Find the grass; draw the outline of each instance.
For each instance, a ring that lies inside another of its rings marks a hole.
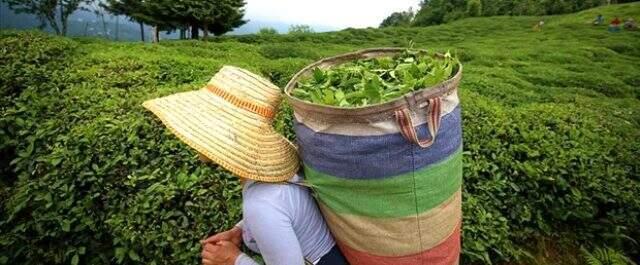
[[[614,13],[626,18],[638,13],[638,4],[626,4],[586,11],[570,16],[550,16],[544,18],[547,22],[542,32],[535,32],[530,28],[540,17],[508,17],[472,18],[444,25],[426,28],[395,28],[376,30],[347,30],[335,33],[308,34],[303,36],[258,36],[236,37],[209,42],[193,41],[164,41],[159,45],[132,43],[115,43],[94,39],[78,39],[81,53],[99,61],[107,60],[128,59],[144,64],[148,63],[164,65],[180,64],[192,66],[194,80],[185,79],[192,83],[202,83],[223,64],[231,64],[250,69],[270,77],[290,75],[302,66],[320,58],[367,47],[394,46],[407,46],[412,41],[417,47],[438,51],[452,51],[461,57],[465,65],[465,81],[462,86],[463,91],[477,92],[482,96],[513,106],[538,102],[558,102],[560,95],[582,96],[589,98],[604,96],[626,102],[625,106],[636,105],[634,99],[640,98],[640,81],[636,73],[639,67],[640,47],[637,42],[640,33],[626,31],[616,34],[608,33],[605,26],[595,27],[590,25],[590,21],[599,12],[610,18]],[[506,87],[504,89],[485,89],[485,83]],[[275,78],[278,85],[283,86],[288,78]],[[280,43],[272,44],[273,39]]]
[[[134,199],[121,198],[127,207],[113,210],[114,215],[97,218],[98,226],[115,247],[135,250],[136,259],[178,263],[194,260],[199,248],[191,242],[207,233],[232,224],[238,216],[238,207],[216,202],[218,212],[187,217],[194,224],[187,229],[170,222],[146,223],[163,213],[182,208],[173,194],[188,191],[179,198],[189,198],[190,190],[210,182],[210,177],[198,172],[211,173],[189,161],[196,158],[169,135],[143,137],[152,131],[160,131],[159,125],[140,105],[144,100],[202,87],[222,65],[236,65],[264,75],[283,88],[292,75],[306,65],[321,58],[364,48],[393,46],[422,48],[439,52],[451,51],[462,60],[464,71],[460,92],[463,109],[465,151],[464,256],[465,263],[546,264],[580,264],[578,247],[584,244],[624,246],[629,255],[639,257],[638,247],[623,238],[638,236],[639,225],[635,218],[640,211],[640,164],[637,160],[640,147],[640,31],[607,32],[606,26],[591,26],[590,21],[601,12],[608,20],[614,16],[640,18],[640,2],[604,7],[568,15],[540,17],[498,17],[465,19],[448,24],[424,28],[349,29],[340,32],[268,36],[253,35],[210,39],[206,41],[163,41],[159,44],[112,42],[100,39],[74,38],[72,55],[66,59],[67,66],[43,84],[30,86],[15,101],[17,110],[6,111],[3,117],[24,113],[24,108],[38,109],[30,116],[40,125],[55,128],[49,137],[33,128],[23,130],[27,140],[38,139],[35,148],[16,140],[16,152],[26,149],[47,157],[77,145],[76,155],[83,155],[99,168],[117,167],[117,172],[105,171],[101,177],[114,176],[126,177],[126,189]],[[0,198],[14,198],[15,187],[34,189],[29,182],[42,160],[34,159],[32,168],[16,163],[14,177],[4,183]],[[147,161],[169,165],[174,170],[198,176],[185,187],[173,186]],[[157,186],[148,187],[148,179],[161,182],[172,191],[165,194],[175,204],[154,205]],[[276,126],[289,136],[290,109],[286,108]],[[0,228],[10,229],[23,238],[26,229],[10,221],[0,223]],[[237,203],[238,190],[223,190],[202,186],[200,191],[215,189]],[[195,224],[208,214],[224,221],[219,224]],[[166,246],[163,233],[173,233],[170,238],[184,238]],[[110,162],[108,157],[124,155],[129,162]],[[541,32],[531,29],[541,18],[546,22]],[[154,149],[159,140],[171,141],[168,147]],[[39,241],[29,246],[33,249],[49,249]],[[155,208],[139,214],[131,210],[150,206]],[[34,202],[26,209],[45,209]],[[203,210],[207,202],[193,198]],[[149,231],[143,234],[127,235],[132,231]],[[97,143],[104,149],[87,150]],[[82,172],[83,166],[76,166],[71,172]],[[56,106],[73,103],[67,110]],[[166,157],[149,159],[146,154]],[[2,37],[16,33],[2,31]],[[0,110],[12,109],[9,103]],[[145,207],[136,205],[143,200]]]

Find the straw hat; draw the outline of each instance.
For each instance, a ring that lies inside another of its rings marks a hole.
[[[224,66],[208,83],[203,89],[180,93],[143,102],[143,106],[153,112],[181,140],[211,160],[240,177],[267,182],[277,182],[289,179],[298,171],[299,159],[294,145],[272,129],[272,121],[281,100],[281,92],[279,88],[265,79],[246,70],[230,66]]]

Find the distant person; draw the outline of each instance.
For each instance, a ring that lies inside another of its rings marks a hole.
[[[604,23],[604,18],[602,14],[598,14],[596,18],[593,22],[593,25],[597,26],[599,25],[603,25]]]
[[[625,21],[624,26],[624,28],[627,30],[637,30],[638,28],[638,26],[636,22],[633,18],[629,18]]]
[[[540,20],[539,22],[534,25],[533,30],[536,31],[540,31],[544,25],[545,24],[544,20]]]
[[[619,32],[621,27],[620,26],[621,22],[619,18],[617,17],[615,17],[611,22],[609,25],[608,31],[611,32]]]

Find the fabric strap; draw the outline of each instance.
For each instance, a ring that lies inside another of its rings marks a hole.
[[[238,107],[251,112],[255,113],[264,117],[270,119],[274,118],[275,114],[275,110],[270,107],[260,106],[250,102],[246,101],[235,96],[211,84],[207,84],[206,89],[216,95],[222,98],[228,102]]]
[[[439,130],[441,119],[441,97],[436,97],[428,100],[427,113],[428,117],[427,124],[431,138],[420,140],[415,129],[409,110],[405,108],[395,111],[396,121],[400,128],[400,131],[404,138],[413,143],[418,145],[423,148],[428,148],[435,142],[437,134]]]

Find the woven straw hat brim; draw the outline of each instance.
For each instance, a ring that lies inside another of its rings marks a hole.
[[[220,87],[245,87],[252,88],[250,93],[243,94],[243,95],[252,99],[256,102],[260,102],[262,98],[269,97],[273,97],[274,91],[279,94],[280,89],[276,87],[272,84],[253,74],[241,68],[233,68],[237,71],[222,71],[218,72],[218,78],[211,80],[212,82]],[[271,87],[273,89],[269,90],[261,89],[259,86]],[[235,92],[244,92],[239,90]]]
[[[266,182],[277,182],[284,181],[292,177],[297,171],[299,167],[299,160],[294,145],[276,132],[271,126],[270,119],[249,111],[237,107],[205,89],[195,91],[185,92],[144,102],[143,106],[151,111],[181,140],[216,163],[240,177]]]

